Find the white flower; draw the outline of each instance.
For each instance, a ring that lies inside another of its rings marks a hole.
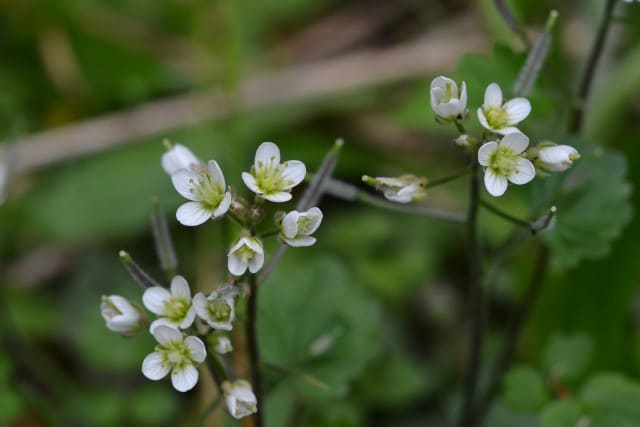
[[[199,374],[196,367],[206,359],[206,350],[203,342],[195,336],[184,337],[180,331],[168,326],[160,325],[151,332],[159,344],[152,353],[145,357],[142,364],[142,374],[153,381],[163,379],[170,371],[173,388],[183,393],[193,388],[197,382]]]
[[[192,151],[186,147],[180,144],[175,144],[167,151],[162,155],[161,164],[166,173],[170,176],[182,169],[192,170],[196,171],[204,166],[202,161],[194,155]]]
[[[145,323],[145,318],[141,310],[125,298],[117,295],[103,296],[100,308],[102,316],[105,319],[107,328],[124,336],[133,336],[140,330]]]
[[[295,210],[288,213],[283,218],[281,226],[280,238],[290,246],[299,247],[311,246],[316,242],[316,238],[311,235],[318,229],[323,217],[321,210],[317,207],[313,207],[305,212],[299,212]]]
[[[466,112],[467,98],[466,83],[462,82],[460,93],[458,93],[458,85],[452,80],[443,76],[438,76],[431,82],[430,93],[431,106],[438,117],[444,120],[457,120],[462,119]]]
[[[413,175],[403,175],[399,177],[372,177],[365,175],[361,179],[368,184],[374,186],[379,190],[383,192],[384,197],[389,200],[400,203],[408,203],[421,200],[426,196],[426,192],[424,188],[426,184],[426,178],[419,178]]]
[[[566,170],[571,167],[574,161],[579,159],[580,155],[574,147],[567,145],[559,145],[544,143],[537,148],[537,161],[535,161],[536,166],[538,166],[550,172],[561,172]]]
[[[239,419],[257,412],[257,399],[251,388],[251,384],[245,380],[237,380],[232,383],[228,382],[224,382],[222,386],[225,398],[227,409],[234,418]]]
[[[228,254],[228,268],[231,273],[236,276],[240,276],[245,273],[248,268],[251,273],[255,273],[261,269],[264,261],[264,253],[262,243],[259,239],[252,237],[241,237],[231,248]]]
[[[295,186],[302,182],[306,174],[306,169],[304,164],[300,161],[292,160],[280,163],[280,150],[276,144],[269,142],[264,142],[258,148],[255,156],[255,160],[250,173],[242,172],[242,178],[245,184],[249,189],[263,198],[273,202],[286,202],[292,198],[290,191]]]
[[[487,191],[493,196],[501,196],[507,190],[508,180],[515,184],[520,185],[527,183],[533,179],[535,175],[535,169],[532,163],[521,155],[528,146],[529,140],[524,134],[518,133],[513,133],[504,136],[500,142],[492,141],[488,142],[481,146],[478,152],[478,160],[480,165],[484,166],[484,181]]]
[[[146,289],[143,295],[143,303],[147,309],[161,317],[152,322],[150,329],[152,333],[154,329],[162,325],[166,325],[181,329],[185,329],[191,326],[195,318],[196,312],[192,304],[189,286],[184,277],[178,275],[173,278],[171,282],[170,291],[162,287],[157,286]]]
[[[513,126],[525,119],[529,114],[531,110],[531,105],[527,99],[521,97],[512,99],[504,103],[501,89],[496,83],[492,83],[486,88],[484,100],[484,104],[477,111],[478,118],[482,126],[491,132],[503,135],[519,132],[519,129]]]
[[[178,193],[190,201],[180,206],[175,215],[181,224],[189,226],[199,225],[211,218],[218,218],[225,214],[231,205],[231,194],[226,189],[225,179],[220,168],[215,160],[210,160],[206,169],[202,168],[197,171],[186,169],[177,170],[171,177],[173,184]]]
[[[232,344],[230,339],[225,335],[218,334],[211,337],[210,340],[213,345],[215,352],[221,355],[227,354],[233,350]]]
[[[214,291],[207,297],[201,293],[197,293],[193,299],[193,305],[198,316],[214,329],[223,330],[232,330],[232,323],[235,318],[235,298],[237,295],[237,289],[230,285],[226,285]]]

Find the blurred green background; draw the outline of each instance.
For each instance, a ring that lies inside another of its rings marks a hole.
[[[102,294],[122,294],[139,301],[140,292],[121,266],[116,253],[124,248],[156,277],[162,278],[149,229],[152,196],[157,196],[168,215],[183,274],[200,290],[212,289],[225,275],[225,252],[233,231],[217,222],[193,229],[178,225],[173,214],[181,199],[160,167],[164,138],[185,144],[203,159],[217,158],[230,185],[242,192],[241,172],[249,169],[255,148],[264,140],[278,143],[285,159],[300,159],[313,171],[338,136],[346,141],[335,176],[359,186],[361,174],[391,176],[409,173],[436,178],[466,166],[466,156],[451,143],[456,130],[436,124],[429,106],[428,83],[441,72],[467,82],[471,112],[481,104],[485,85],[497,80],[508,94],[527,55],[521,40],[507,27],[492,1],[242,0],[83,0],[0,0],[0,167],[12,171],[0,217],[0,426],[194,426],[216,393],[206,371],[197,390],[181,396],[166,382],[148,382],[140,373],[141,361],[155,346],[149,334],[126,340],[106,330],[98,308]],[[560,10],[550,56],[530,97],[534,111],[522,128],[535,142],[547,139],[578,145],[583,157],[572,172],[509,190],[498,206],[522,218],[536,218],[553,204],[559,208],[557,228],[524,241],[493,276],[488,289],[489,362],[533,272],[533,255],[545,244],[553,257],[543,292],[526,327],[516,361],[486,422],[486,427],[572,427],[631,427],[640,425],[640,293],[638,194],[632,190],[640,180],[640,4],[618,3],[581,135],[565,136],[570,100],[605,2],[592,0],[563,2],[514,0],[507,3],[533,41],[540,32],[552,7]],[[269,372],[268,427],[444,426],[456,408],[466,357],[464,228],[328,198],[323,199],[324,220],[315,247],[288,251],[277,271],[261,288],[260,339],[266,361],[311,374],[331,387],[320,391],[297,378]],[[481,230],[489,271],[514,226],[483,210]],[[464,212],[467,183],[461,181],[429,191],[428,206]],[[237,425],[220,410],[201,423],[210,426]],[[309,353],[310,346],[323,337],[332,343],[322,354]]]

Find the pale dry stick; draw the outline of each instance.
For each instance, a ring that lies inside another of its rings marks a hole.
[[[268,107],[293,105],[364,89],[423,77],[454,66],[461,55],[468,51],[487,50],[486,38],[473,20],[466,17],[426,34],[421,38],[400,46],[372,51],[365,51],[348,54],[333,59],[300,65],[250,78],[241,84],[241,111],[246,112],[258,111]],[[129,109],[17,139],[13,141],[16,145],[16,173],[52,165],[59,162],[92,154],[134,141],[212,120],[221,120],[233,115],[227,93],[218,89],[212,89],[200,93],[181,95],[140,105]]]

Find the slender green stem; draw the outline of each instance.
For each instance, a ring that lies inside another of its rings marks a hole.
[[[234,222],[241,227],[246,227],[246,222],[241,220],[238,216],[238,215],[233,212],[230,209],[227,213],[227,216]]]
[[[481,198],[479,201],[480,205],[492,213],[499,217],[511,222],[516,225],[527,228],[527,229],[531,229],[531,225],[530,222],[517,218],[505,212],[494,206],[485,200]]]
[[[503,343],[492,369],[487,390],[484,397],[477,408],[477,416],[480,420],[489,408],[494,399],[501,387],[505,374],[511,366],[515,355],[521,334],[527,319],[535,304],[542,289],[544,282],[544,277],[548,268],[550,256],[548,249],[543,246],[540,250],[531,281],[521,301],[515,310],[506,331]]]
[[[280,229],[273,229],[262,233],[259,233],[259,237],[262,239],[264,239],[270,237],[276,236],[280,233]]]
[[[457,172],[453,174],[431,180],[428,181],[424,188],[431,188],[453,181],[457,179],[468,175],[472,172],[472,168],[469,167]]]
[[[531,43],[526,33],[518,21],[513,14],[510,8],[505,0],[494,0],[494,3],[503,20],[510,28],[513,32],[517,34],[527,50],[529,50],[531,46]]]
[[[199,420],[196,424],[196,427],[204,427],[208,418],[220,405],[222,401],[222,394],[219,394],[204,410],[200,416]]]
[[[480,185],[479,172],[479,164],[473,161],[473,172],[470,178],[470,184],[469,205],[467,219],[468,262],[469,268],[469,289],[468,293],[469,315],[469,359],[464,384],[461,413],[458,424],[459,427],[474,427],[477,422],[474,411],[474,404],[481,364],[483,348],[484,322],[484,294],[482,286],[481,253],[477,229],[479,205],[479,189]]]
[[[570,133],[577,134],[581,131],[584,117],[585,106],[589,96],[596,68],[602,53],[606,39],[617,0],[606,0],[605,8],[603,16],[598,28],[594,42],[589,54],[572,109],[570,113],[569,126]]]
[[[464,126],[464,125],[457,120],[455,120],[454,123],[458,131],[462,134],[467,134],[466,130]]]
[[[363,191],[358,190],[354,200],[356,200],[375,207],[397,212],[422,216],[447,222],[460,224],[465,222],[464,216],[458,213],[439,211],[430,209],[423,206],[406,204],[401,204],[389,201],[381,197],[371,195]]]
[[[206,360],[207,366],[217,386],[220,393],[222,393],[222,384],[228,380],[228,376],[225,368],[220,360],[216,354],[209,354]],[[201,339],[206,342],[206,336],[201,336]]]
[[[280,373],[289,376],[299,378],[305,382],[313,387],[326,391],[330,390],[330,386],[313,376],[292,368],[287,367],[275,364],[263,362],[262,366],[269,369]]]
[[[265,416],[265,397],[262,391],[262,380],[260,370],[261,365],[257,331],[258,284],[256,275],[250,275],[249,279],[250,291],[248,302],[247,313],[246,332],[248,344],[249,360],[251,368],[252,386],[257,399],[257,405],[258,411],[255,416],[256,423],[256,427],[263,427]]]

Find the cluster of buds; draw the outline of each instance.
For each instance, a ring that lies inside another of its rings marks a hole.
[[[317,241],[313,235],[322,222],[322,212],[316,206],[304,211],[293,210],[279,215],[276,222],[277,231],[261,235],[256,230],[264,215],[263,202],[283,203],[292,199],[291,190],[305,179],[306,169],[302,162],[295,160],[281,162],[279,146],[266,141],[258,147],[252,167],[241,175],[243,183],[255,194],[252,202],[237,196],[227,185],[221,168],[215,159],[204,163],[185,146],[178,144],[171,146],[162,157],[161,164],[179,194],[188,200],[175,212],[178,222],[186,226],[196,226],[228,216],[243,227],[227,253],[227,269],[234,278],[207,294],[199,292],[192,296],[191,288],[184,277],[177,275],[172,278],[169,288],[158,285],[150,279],[142,296],[143,307],[117,295],[103,297],[101,309],[107,328],[128,338],[147,328],[159,344],[142,362],[142,374],[150,380],[159,380],[170,375],[174,389],[183,392],[192,389],[198,382],[198,367],[209,357],[217,358],[234,350],[232,342],[226,334],[232,330],[236,315],[236,302],[241,293],[236,283],[241,282],[247,274],[256,274],[263,268],[265,254],[262,238],[276,234],[282,242],[291,246],[311,246]],[[257,412],[257,401],[249,382],[243,380],[229,381],[225,379],[220,385],[228,411],[234,418],[240,418]],[[126,262],[133,263],[124,251],[121,256]],[[151,323],[145,309],[156,317]]]

